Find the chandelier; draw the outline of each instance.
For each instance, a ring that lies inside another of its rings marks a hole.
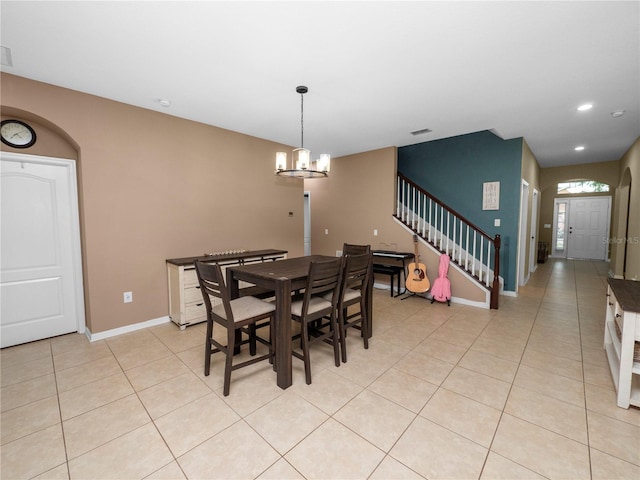
[[[301,95],[301,143],[300,148],[294,149],[292,153],[291,168],[287,168],[287,152],[276,152],[276,169],[275,174],[281,176],[286,176],[300,178],[318,178],[327,177],[330,170],[330,154],[321,154],[319,159],[311,161],[311,151],[304,148],[304,110],[303,97],[308,91],[307,86],[298,86],[295,91]]]

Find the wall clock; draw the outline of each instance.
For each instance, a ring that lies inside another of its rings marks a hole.
[[[21,121],[13,119],[8,120],[3,120],[0,125],[0,138],[3,143],[14,148],[28,148],[35,144],[36,140],[36,134],[33,128],[29,125]]]

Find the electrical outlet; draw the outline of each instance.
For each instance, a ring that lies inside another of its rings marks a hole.
[[[132,292],[124,292],[123,295],[123,299],[124,303],[130,303],[133,301],[133,297]]]
[[[376,236],[378,235],[378,230],[376,229],[373,230],[373,235]]]
[[[325,235],[328,235],[329,234],[329,230],[327,229],[324,230]]]

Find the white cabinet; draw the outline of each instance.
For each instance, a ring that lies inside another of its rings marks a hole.
[[[219,263],[224,271],[229,265],[238,265],[277,260],[286,258],[288,252],[281,250],[261,250],[236,253],[172,259],[166,259],[167,266],[169,297],[169,315],[172,321],[183,329],[187,326],[206,321],[206,311],[203,298],[200,290],[194,264],[196,260],[208,263]],[[212,299],[213,303],[219,302],[219,299]],[[247,285],[239,284],[240,289]]]
[[[634,282],[626,280],[609,279],[604,340],[604,346],[617,393],[617,406],[624,408],[628,408],[630,404],[640,407],[640,282]]]

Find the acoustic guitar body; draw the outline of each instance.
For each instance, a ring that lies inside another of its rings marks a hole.
[[[425,265],[421,263],[419,259],[417,237],[416,235],[413,236],[414,242],[414,262],[410,263],[408,267],[408,271],[406,281],[406,289],[413,293],[424,293],[428,291],[430,287],[430,283],[426,274],[427,270]]]

